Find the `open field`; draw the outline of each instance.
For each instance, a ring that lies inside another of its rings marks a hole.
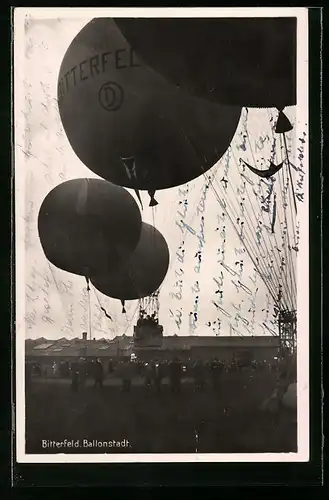
[[[94,389],[91,382],[77,392],[73,392],[69,381],[57,379],[32,379],[26,392],[26,453],[33,453],[229,453],[296,452],[297,428],[294,412],[282,408],[276,416],[260,410],[260,405],[271,393],[275,386],[275,373],[246,371],[239,373],[226,373],[222,375],[219,389],[215,391],[208,383],[203,392],[195,393],[190,379],[184,379],[181,394],[172,394],[166,379],[159,395],[153,388],[144,387],[141,379],[134,379],[131,393],[122,393],[119,379],[106,379],[103,389]],[[83,439],[90,441],[129,441],[129,446],[118,448],[83,447]],[[59,441],[65,440],[79,440],[79,447],[62,449],[42,448],[42,440]]]

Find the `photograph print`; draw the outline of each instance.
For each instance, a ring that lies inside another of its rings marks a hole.
[[[16,285],[16,453],[18,462],[84,462],[307,461],[309,436],[308,199],[308,12],[307,8],[189,9],[155,9],[16,8],[14,14],[14,85]]]

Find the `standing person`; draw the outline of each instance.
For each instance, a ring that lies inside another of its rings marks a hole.
[[[278,409],[280,410],[282,406],[282,399],[288,388],[290,382],[289,379],[289,365],[286,358],[284,360],[281,365],[281,369],[277,377],[277,389],[278,405]]]
[[[70,376],[70,365],[68,361],[65,361],[64,364],[64,378],[69,378]]]
[[[79,377],[80,385],[83,386],[84,386],[86,382],[87,370],[87,366],[86,361],[84,358],[80,358],[78,365]]]
[[[278,424],[281,416],[281,412],[283,404],[283,397],[287,390],[288,385],[287,374],[288,376],[287,366],[283,363],[281,363],[279,372],[277,376],[277,382],[276,387],[273,392],[271,396],[263,403],[262,408],[268,411],[272,414],[273,422],[274,424]]]
[[[177,362],[177,392],[181,393],[181,388],[183,373],[183,367],[182,363],[178,357]]]
[[[145,363],[144,368],[145,383],[146,387],[151,387],[152,385],[152,364],[151,362],[149,363]]]
[[[136,369],[138,376],[143,376],[144,366],[141,360],[137,360],[136,363]]]
[[[95,384],[94,382],[94,388],[102,388],[103,386],[103,367],[100,361],[101,360],[97,358],[94,367],[94,371],[95,369],[94,375]]]
[[[182,366],[179,359],[175,358],[170,364],[169,366],[171,387],[172,393],[180,393],[181,391],[181,384],[182,370]]]
[[[215,357],[211,363],[210,366],[211,377],[212,381],[213,389],[216,390],[218,389],[219,383],[219,379],[221,371],[221,365],[217,357]]]
[[[125,360],[122,365],[121,369],[122,387],[122,391],[125,392],[130,392],[131,388],[131,382],[134,375],[135,370],[135,366],[133,362],[129,360]]]
[[[193,368],[194,376],[195,390],[203,390],[205,381],[204,378],[204,367],[203,363],[201,359],[198,359],[194,365],[194,370]]]
[[[161,363],[159,362],[161,361],[156,360],[153,367],[153,378],[155,387],[157,392],[159,393],[161,392],[161,388],[163,375],[163,368]]]
[[[28,387],[30,384],[31,379],[32,375],[32,366],[30,362],[29,361],[25,361],[25,374],[26,386]]]
[[[71,369],[71,387],[74,392],[77,392],[79,388],[79,374],[78,367],[76,362],[72,362]]]
[[[168,373],[170,382],[171,392],[174,393],[175,391],[175,371],[174,360],[173,360],[169,362],[168,367]]]

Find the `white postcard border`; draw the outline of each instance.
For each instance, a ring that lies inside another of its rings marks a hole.
[[[124,463],[177,462],[307,462],[309,458],[309,294],[309,248],[308,148],[308,8],[303,8],[170,8],[26,8],[20,7],[14,9],[14,89],[15,191],[16,275],[16,407],[16,458],[18,463]],[[52,18],[84,18],[88,19],[99,16],[116,17],[142,16],[147,17],[280,17],[293,16],[297,17],[297,77],[296,138],[301,137],[306,129],[307,139],[304,146],[305,156],[304,164],[305,172],[304,184],[305,202],[299,205],[300,235],[300,249],[297,261],[298,317],[297,358],[298,436],[298,453],[223,454],[63,454],[25,454],[25,321],[25,295],[23,277],[25,266],[24,231],[24,154],[23,150],[25,121],[22,111],[24,107],[25,44],[24,23],[29,17],[41,19]]]

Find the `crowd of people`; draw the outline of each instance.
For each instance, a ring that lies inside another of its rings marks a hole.
[[[195,391],[202,391],[206,385],[210,383],[214,390],[218,389],[222,374],[226,372],[237,372],[243,369],[262,371],[262,370],[277,371],[281,380],[291,379],[291,363],[276,362],[274,363],[258,362],[254,360],[247,364],[243,364],[236,360],[229,363],[215,358],[206,362],[201,359],[182,361],[177,357],[171,360],[150,360],[146,361],[129,359],[116,361],[109,360],[106,367],[98,358],[91,360],[81,358],[74,362],[65,361],[60,363],[53,362],[51,369],[51,376],[71,379],[72,390],[76,391],[84,386],[87,379],[91,379],[95,388],[102,388],[106,376],[120,378],[123,392],[130,392],[132,385],[132,380],[138,377],[142,378],[146,387],[153,387],[157,392],[161,391],[164,379],[168,380],[172,393],[180,393],[181,385],[184,378],[192,378]],[[47,376],[42,370],[39,364],[26,363],[26,377],[28,382],[32,375],[41,376]]]

